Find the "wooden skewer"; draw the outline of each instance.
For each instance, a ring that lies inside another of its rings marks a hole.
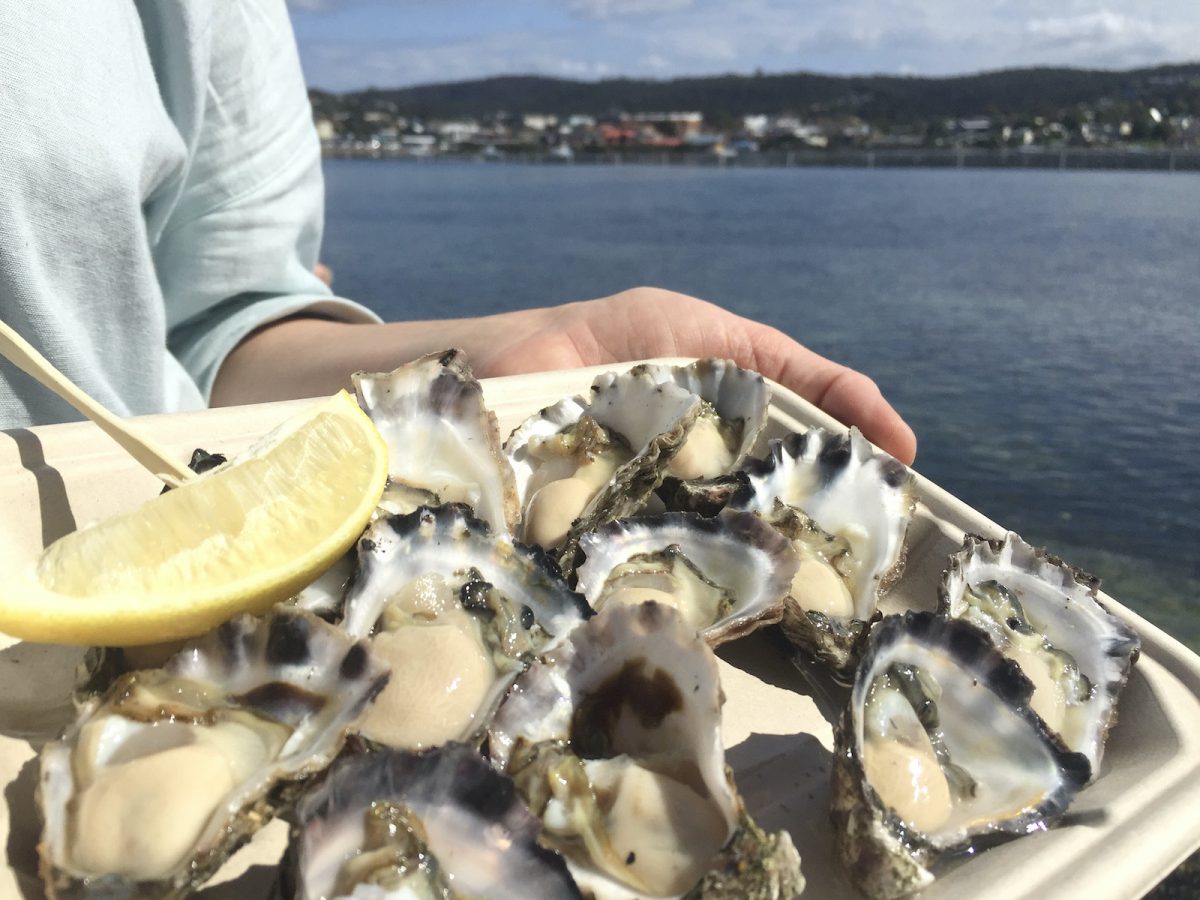
[[[4,322],[0,320],[0,355],[51,390],[85,416],[111,437],[140,464],[169,486],[175,487],[193,477],[193,472],[175,460],[162,448],[97,402],[60,372],[33,347]]]

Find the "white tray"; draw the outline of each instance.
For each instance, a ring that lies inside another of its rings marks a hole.
[[[921,898],[1132,898],[1147,892],[1200,843],[1200,657],[1108,597],[1108,608],[1138,631],[1143,650],[1120,703],[1120,719],[1110,738],[1099,780],[1081,793],[1061,826],[992,848],[946,873]],[[721,678],[726,697],[724,729],[728,757],[752,814],[765,829],[788,828],[801,855],[810,898],[856,897],[837,867],[827,812],[831,731],[800,675],[769,638],[756,635],[721,649]],[[89,423],[0,433],[0,570],[74,526],[134,506],[158,491],[158,484]],[[0,779],[6,786],[0,816],[6,867],[0,869],[0,898],[41,898],[34,853],[40,826],[32,798],[37,778],[35,746],[69,718],[68,692],[79,650],[14,642],[0,634]],[[1003,529],[930,482],[918,476],[919,510],[910,532],[906,574],[892,594],[887,612],[902,608],[933,609],[945,558],[959,547],[964,530],[997,537]],[[234,453],[310,400],[139,419],[150,433],[185,458],[196,447]],[[529,413],[588,386],[595,374],[616,366],[486,380],[485,395],[505,434]],[[199,897],[214,900],[266,897],[287,830],[276,821],[233,858]],[[833,420],[787,390],[774,386],[767,438],[812,425],[839,427]]]

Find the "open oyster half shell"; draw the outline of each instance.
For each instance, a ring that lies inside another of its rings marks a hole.
[[[831,816],[842,862],[855,885],[870,898],[898,898],[932,882],[931,867],[944,852],[964,850],[984,835],[1019,835],[1041,829],[1064,812],[1091,773],[1086,756],[1069,750],[1030,707],[1033,686],[1016,664],[1000,655],[984,632],[966,622],[923,612],[887,617],[872,628],[845,713],[835,729]]]
[[[475,750],[458,742],[418,754],[394,750],[343,757],[299,804],[282,875],[287,900],[414,900],[425,897],[485,897],[503,900],[581,897],[561,856],[537,844],[540,824],[522,803],[511,780],[493,770]]]
[[[393,678],[360,723],[361,734],[378,743],[404,749],[424,749],[452,740],[479,739],[504,691],[535,657],[565,638],[568,632],[592,613],[583,598],[567,586],[553,561],[539,549],[518,543],[507,534],[495,534],[463,505],[448,505],[375,520],[359,542],[358,573],[346,598],[343,626],[353,637],[369,637],[373,654],[393,671]]]
[[[770,391],[762,375],[738,366],[730,360],[706,357],[687,365],[674,366],[651,363],[635,366],[630,373],[648,375],[660,384],[673,383],[700,397],[704,402],[699,415],[683,444],[667,463],[666,475],[681,480],[709,479],[732,472],[749,456],[767,420]]]
[[[42,875],[50,898],[173,898],[185,896],[212,875],[229,855],[288,802],[298,783],[327,766],[342,748],[346,732],[387,681],[387,672],[375,663],[365,645],[308,613],[279,606],[262,618],[239,617],[189,645],[161,668],[124,674],[102,695],[88,701],[65,736],[42,749],[39,797],[45,824],[40,850]]]
[[[724,762],[720,730],[721,694],[715,657],[701,638],[669,607],[651,601],[640,605],[613,604],[582,625],[520,677],[503,703],[488,733],[493,763],[509,775],[543,826],[542,843],[561,852],[586,897],[608,898],[706,896],[771,898],[796,896],[803,886],[798,857],[786,833],[767,837],[749,821]]]
[[[512,466],[522,509],[522,529],[518,537],[555,553],[565,573],[572,573],[579,536],[607,521],[635,513],[663,480],[667,464],[682,444],[704,406],[700,397],[673,383],[659,383],[649,373],[623,373],[607,373],[596,378],[587,397],[567,398],[531,417],[515,429],[504,446]]]
[[[797,568],[796,556],[789,539],[753,513],[728,511],[710,519],[684,512],[616,520],[582,536],[579,546],[586,559],[577,569],[577,587],[595,610],[609,603],[639,603],[650,598],[671,606],[714,647],[783,618],[783,602]]]
[[[511,467],[502,452],[495,416],[484,406],[482,387],[457,349],[420,358],[389,373],[354,373],[353,382],[360,405],[375,423],[389,448],[389,481],[380,505],[389,513],[409,513],[418,506],[458,502],[466,504],[496,532],[515,532],[519,517],[519,504]]]
[[[769,454],[763,459],[750,458],[741,470],[747,480],[732,495],[727,508],[758,512],[792,540],[800,561],[785,607],[782,629],[792,643],[827,663],[844,676],[852,672],[861,651],[861,642],[869,623],[878,617],[879,600],[899,580],[904,564],[906,533],[916,506],[915,475],[900,462],[873,447],[855,427],[842,435],[815,428],[769,442]]]
[[[1140,642],[1133,631],[1103,608],[1097,598],[1099,580],[1009,533],[1000,541],[968,535],[961,550],[951,557],[939,589],[939,613],[963,619],[984,629],[1005,656],[1016,661],[1035,686],[1031,705],[1052,730],[1060,734],[1067,746],[1088,756],[1094,778],[1098,776],[1106,735],[1116,719],[1117,701],[1137,657]]]

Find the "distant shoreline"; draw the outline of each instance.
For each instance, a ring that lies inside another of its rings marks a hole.
[[[1061,170],[1135,170],[1200,173],[1200,149],[1073,148],[999,149],[955,148],[901,148],[771,151],[732,155],[647,149],[627,149],[577,153],[567,160],[545,151],[522,148],[493,152],[421,154],[375,147],[325,146],[322,153],[327,158],[399,159],[423,163],[454,161],[560,166],[581,165],[644,165],[722,168],[786,168],[819,167],[876,168],[1003,168]]]

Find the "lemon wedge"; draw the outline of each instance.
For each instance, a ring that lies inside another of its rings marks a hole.
[[[344,390],[280,426],[234,460],[141,506],[66,535],[45,549],[33,570],[0,586],[0,631],[22,639],[71,644],[130,645],[161,642],[198,635],[241,612],[261,612],[305,586],[349,549],[362,532],[384,489],[389,451],[374,425]]]

